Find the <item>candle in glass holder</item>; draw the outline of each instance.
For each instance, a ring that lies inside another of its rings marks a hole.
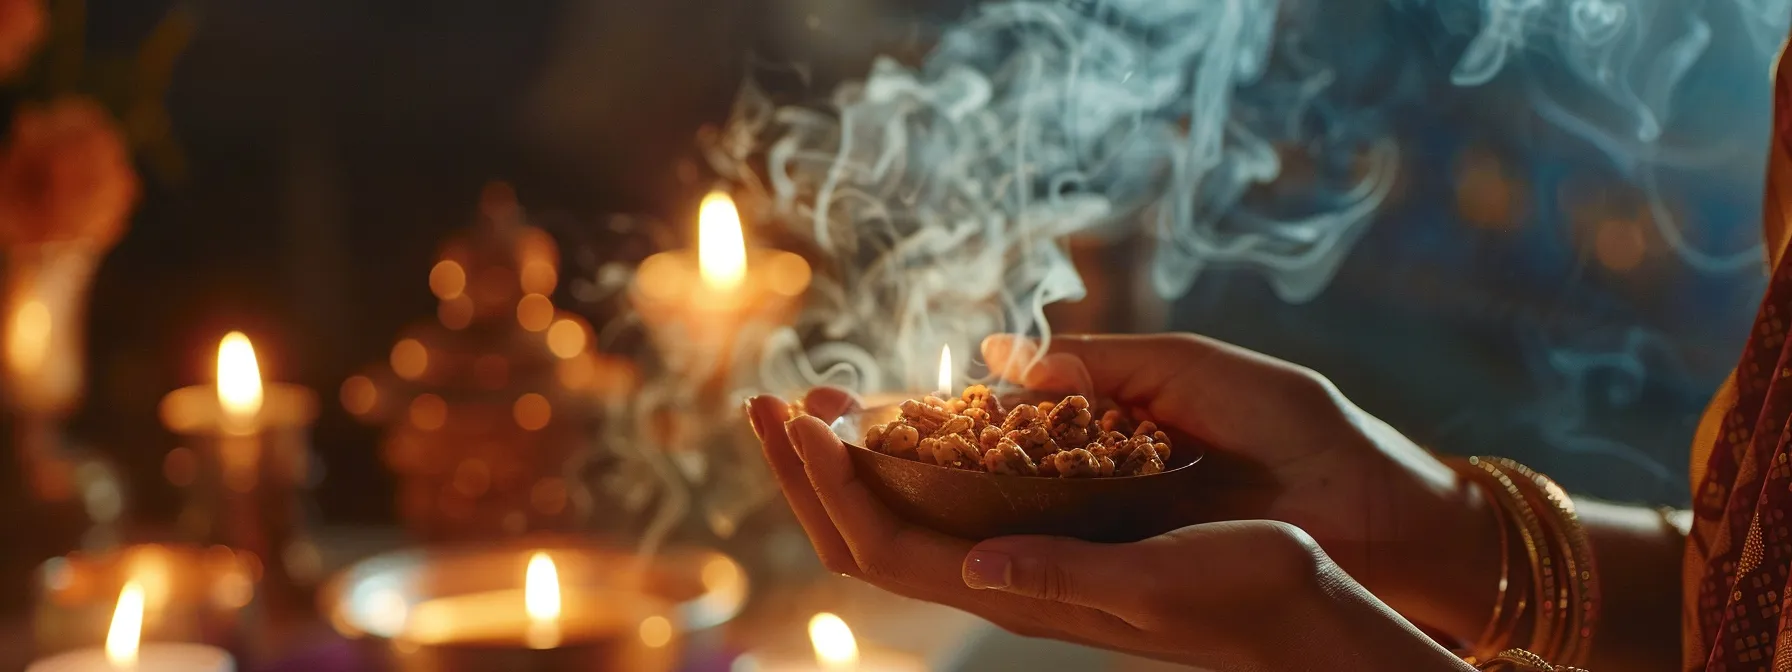
[[[837,615],[823,611],[810,618],[808,629],[810,650],[805,651],[796,646],[750,652],[737,658],[732,668],[733,672],[925,672],[928,668],[924,661],[915,656],[890,650],[860,646],[850,627]]]
[[[806,291],[811,280],[811,268],[800,255],[782,251],[751,248],[746,244],[742,223],[734,202],[726,193],[714,192],[705,197],[699,211],[698,248],[663,252],[646,258],[638,269],[630,291],[631,302],[669,358],[696,362],[690,366],[708,368],[707,374],[726,366],[733,351],[753,347],[738,340],[758,336],[745,328],[784,323],[795,308],[794,299]]]
[[[323,614],[338,634],[350,641],[380,669],[437,671],[450,664],[469,670],[477,660],[496,661],[485,669],[557,669],[555,656],[573,656],[585,671],[622,670],[641,672],[668,669],[680,654],[721,637],[720,627],[740,613],[749,589],[744,569],[729,556],[708,548],[664,547],[647,558],[631,547],[610,546],[578,536],[534,535],[527,538],[470,547],[437,547],[394,552],[362,560],[325,583],[318,597]],[[558,585],[560,649],[528,649],[528,630],[550,613],[551,600],[540,591],[550,573],[535,559],[538,553],[551,562]],[[605,654],[599,645],[610,646],[615,655]]]
[[[310,461],[308,429],[317,412],[316,395],[302,386],[262,382],[255,350],[246,335],[233,331],[222,339],[217,356],[216,383],[176,389],[161,401],[161,417],[166,427],[188,441],[193,506],[182,520],[196,528],[200,536],[255,553],[268,560],[278,578],[313,578],[290,576],[293,564],[290,544],[298,538],[300,519],[298,494],[307,484]]]
[[[430,599],[408,610],[400,636],[394,641],[399,669],[440,672],[459,670],[555,671],[652,670],[670,668],[675,633],[668,606],[640,595],[589,591],[563,592],[555,563],[547,552],[530,554],[522,590],[498,590]]]
[[[32,663],[25,672],[233,672],[236,667],[230,655],[221,649],[201,644],[152,642],[141,642],[141,633],[145,604],[144,586],[132,580],[121,590],[103,648],[82,649],[57,655]]]

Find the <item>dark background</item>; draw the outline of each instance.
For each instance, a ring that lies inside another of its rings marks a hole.
[[[328,470],[318,498],[328,522],[390,522],[391,488],[370,430],[351,422],[334,398],[341,379],[384,357],[401,326],[434,314],[426,278],[438,240],[471,219],[480,186],[495,177],[512,181],[526,207],[589,262],[623,246],[593,231],[607,213],[640,213],[676,222],[700,191],[690,180],[698,127],[724,120],[741,78],[755,61],[809,63],[816,87],[863,70],[875,48],[913,49],[939,21],[963,11],[959,3],[886,5],[808,0],[535,0],[249,0],[200,4],[200,32],[182,60],[167,101],[190,171],[179,183],[153,179],[128,235],[107,260],[94,290],[90,342],[92,387],[76,431],[129,469],[136,518],[153,521],[173,514],[174,496],[161,481],[159,463],[174,441],[155,421],[156,400],[175,387],[209,380],[217,338],[232,328],[250,333],[268,378],[308,385],[325,396],[314,444]],[[1763,282],[1758,268],[1708,273],[1686,266],[1660,237],[1649,234],[1642,263],[1616,270],[1600,263],[1596,235],[1579,227],[1568,204],[1586,193],[1612,193],[1621,216],[1637,217],[1641,175],[1529,111],[1535,81],[1505,79],[1473,91],[1452,88],[1446,73],[1463,40],[1386,8],[1358,24],[1374,32],[1351,57],[1360,82],[1395,66],[1417,78],[1423,93],[1383,117],[1404,148],[1401,194],[1376,223],[1328,292],[1309,304],[1288,306],[1248,269],[1210,272],[1174,307],[1168,327],[1203,331],[1319,368],[1369,409],[1439,450],[1515,455],[1585,491],[1609,497],[1684,503],[1686,446],[1699,410],[1736,355]],[[1695,242],[1724,252],[1746,249],[1756,234],[1768,102],[1764,64],[1717,48],[1680,94],[1697,105],[1674,142],[1726,141],[1746,147],[1730,164],[1659,172],[1659,181]],[[1477,225],[1458,202],[1465,155],[1494,156],[1512,195],[1504,225]],[[93,48],[135,44],[169,6],[164,1],[96,0],[89,5]],[[1719,25],[1714,44],[1724,44],[1736,27]],[[574,258],[562,278],[590,267]]]

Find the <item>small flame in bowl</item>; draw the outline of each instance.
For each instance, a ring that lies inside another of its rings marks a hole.
[[[949,344],[942,347],[938,372],[938,381],[937,388],[942,394],[950,396],[952,394],[954,375],[951,353]]]

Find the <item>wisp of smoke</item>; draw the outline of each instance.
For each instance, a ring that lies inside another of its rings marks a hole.
[[[758,189],[774,214],[831,258],[836,270],[814,288],[815,299],[795,330],[781,334],[758,372],[769,389],[785,391],[823,382],[862,390],[928,388],[940,344],[966,349],[983,335],[1002,331],[1049,337],[1043,306],[1084,295],[1081,282],[1059,243],[1070,234],[1146,222],[1156,243],[1150,274],[1161,297],[1178,298],[1210,267],[1238,267],[1258,272],[1286,302],[1306,302],[1323,291],[1394,186],[1400,155],[1391,134],[1319,102],[1339,74],[1304,45],[1325,42],[1334,57],[1343,38],[1328,34],[1328,5],[1297,0],[1010,0],[985,4],[942,33],[932,52],[916,68],[879,58],[865,80],[841,85],[826,106],[779,106],[749,85],[711,157],[722,172]],[[1763,68],[1788,19],[1787,0],[1719,0],[1670,3],[1636,0],[1388,0],[1396,11],[1433,11],[1443,27],[1468,37],[1448,78],[1459,86],[1477,86],[1517,68],[1538,115],[1593,143],[1647,186],[1656,163],[1697,159],[1658,147],[1682,81],[1711,44],[1710,14],[1728,8],[1753,37],[1751,58]],[[1757,258],[1754,250],[1715,255],[1693,247],[1657,198],[1653,220],[1687,263],[1705,272],[1740,269]],[[1299,189],[1264,197],[1265,186],[1284,179],[1288,161],[1304,162]],[[1360,35],[1361,40],[1400,39],[1389,35]],[[1375,0],[1354,9],[1379,10]]]
[[[1762,165],[1758,148],[1714,141],[1703,134],[1684,135],[1677,143],[1664,136],[1676,112],[1677,95],[1702,59],[1713,55],[1724,68],[1739,62],[1746,72],[1766,74],[1792,22],[1792,3],[1785,0],[1688,0],[1676,3],[1647,0],[1484,0],[1478,27],[1450,76],[1457,86],[1475,86],[1489,82],[1503,71],[1520,70],[1527,101],[1541,118],[1590,142],[1647,191],[1656,230],[1688,266],[1707,274],[1757,268],[1761,257],[1757,247],[1730,252],[1707,252],[1688,239],[1658,194],[1656,168],[1668,165],[1716,170],[1727,164]],[[1749,39],[1714,40],[1714,25],[1737,26]],[[1743,78],[1736,87],[1766,80]],[[1434,0],[1445,14],[1450,2]]]
[[[1327,70],[1307,60],[1283,66],[1273,74],[1282,85],[1242,98],[1237,89],[1269,76],[1278,4],[1257,0],[1174,3],[1127,0],[1092,3],[1029,1],[990,3],[944,33],[929,58],[917,69],[879,58],[866,80],[840,86],[828,107],[778,106],[750,86],[711,155],[719,170],[758,191],[776,216],[832,258],[834,272],[819,280],[799,324],[776,339],[758,374],[764,388],[784,392],[824,382],[866,391],[929,388],[941,344],[963,353],[985,334],[1007,332],[1050,337],[1042,309],[1054,301],[1081,298],[1085,289],[1061,245],[1066,236],[1148,219],[1155,222],[1154,284],[1164,296],[1179,296],[1205,268],[1218,264],[1254,267],[1289,301],[1309,300],[1323,289],[1391,187],[1397,154],[1391,139],[1362,140],[1344,132],[1316,133],[1304,117],[1306,105],[1332,82]],[[1281,174],[1280,145],[1338,149],[1343,159],[1327,169],[1343,187],[1314,187],[1294,209],[1284,202],[1260,208],[1246,202],[1250,191]]]

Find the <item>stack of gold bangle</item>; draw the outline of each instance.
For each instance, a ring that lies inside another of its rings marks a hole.
[[[1572,499],[1554,481],[1512,460],[1493,457],[1473,457],[1450,461],[1457,471],[1485,490],[1500,529],[1502,557],[1498,597],[1488,626],[1464,657],[1473,663],[1483,663],[1483,669],[1508,669],[1573,670],[1569,667],[1523,666],[1522,661],[1557,660],[1563,665],[1580,665],[1586,658],[1597,623],[1601,601],[1597,570],[1588,537],[1580,522]],[[1515,536],[1529,563],[1530,590],[1511,590],[1510,564],[1504,555],[1510,552],[1510,537]],[[1533,624],[1525,650],[1513,648],[1520,624],[1528,613]]]
[[[1522,649],[1510,649],[1496,654],[1488,661],[1476,668],[1483,671],[1520,672],[1589,672],[1581,668],[1551,664],[1538,655]]]

